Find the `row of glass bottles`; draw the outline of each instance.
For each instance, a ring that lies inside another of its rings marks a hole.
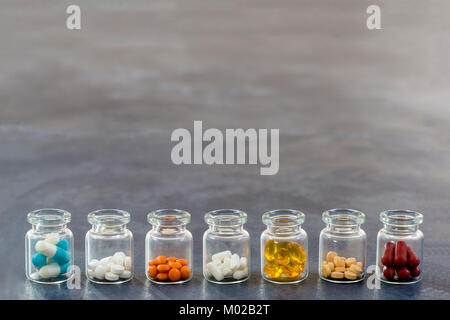
[[[190,213],[176,209],[159,209],[148,214],[148,221],[152,226],[145,239],[145,268],[147,278],[155,283],[174,284],[188,281],[192,278],[193,254],[193,239],[186,226],[190,221]],[[90,213],[87,220],[93,225],[86,235],[86,271],[88,279],[96,283],[118,284],[131,280],[133,273],[133,236],[127,225],[130,221],[130,213],[120,210],[104,209]],[[73,251],[73,234],[67,227],[72,215],[66,211],[57,209],[42,209],[28,213],[28,220],[32,225],[25,238],[26,246],[26,275],[28,279],[41,283],[61,283],[72,277]],[[301,227],[306,217],[301,211],[287,209],[264,212],[262,219],[267,228],[261,235],[261,274],[265,280],[276,283],[297,283],[307,278],[309,260],[307,234]],[[220,209],[205,214],[205,221],[209,226],[203,237],[203,275],[209,281],[222,284],[247,281],[250,273],[250,236],[243,227],[247,220],[246,212],[230,209]],[[323,212],[322,219],[327,224],[320,234],[319,257],[319,274],[322,280],[341,283],[357,282],[364,279],[366,266],[366,234],[360,227],[366,216],[360,211],[349,209],[333,209]],[[380,213],[380,219],[383,225],[377,236],[377,254],[378,276],[383,282],[404,284],[418,282],[422,278],[423,234],[418,228],[423,220],[422,213],[406,210],[390,210]]]

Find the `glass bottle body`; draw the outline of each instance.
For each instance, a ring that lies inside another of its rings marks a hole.
[[[263,222],[267,225],[267,229],[261,234],[261,272],[263,279],[271,282],[285,284],[302,282],[308,275],[308,240],[307,233],[300,227],[304,220],[304,214],[296,210],[282,209],[266,212],[263,216]]]
[[[133,276],[133,251],[134,241],[132,232],[127,229],[127,225],[130,221],[130,214],[125,211],[114,209],[102,209],[90,213],[87,220],[92,224],[92,228],[86,233],[85,242],[85,265],[86,275],[89,280],[95,283],[102,284],[120,284],[131,280]]]
[[[73,236],[72,231],[66,227],[71,218],[71,214],[65,210],[55,209],[40,209],[28,213],[27,220],[32,224],[32,228],[27,232],[25,238],[25,269],[26,277],[30,280],[38,283],[49,284],[56,284],[64,282],[70,279],[73,275],[72,264],[73,266]]]
[[[418,282],[422,279],[423,267],[423,254],[424,238],[419,226],[423,221],[423,215],[417,212],[408,210],[390,210],[380,213],[380,219],[383,224],[383,228],[378,232],[377,239],[377,253],[376,257],[377,265],[377,275],[380,280],[386,283],[395,284],[410,284]]]
[[[205,231],[203,238],[203,275],[208,281],[219,284],[232,284],[246,281],[249,277],[250,255],[250,238],[249,234],[243,227],[247,219],[246,213],[239,210],[229,209],[221,209],[208,212],[205,216],[205,222],[209,224],[209,229]]]

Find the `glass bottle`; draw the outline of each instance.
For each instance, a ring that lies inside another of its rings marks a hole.
[[[38,283],[51,284],[55,284],[65,282],[73,276],[73,271],[71,267],[73,264],[73,233],[66,227],[71,219],[71,214],[65,210],[57,209],[40,209],[28,213],[27,218],[32,227],[26,234],[25,239],[25,261],[26,277],[30,280]]]
[[[186,229],[186,225],[190,222],[191,217],[189,213],[185,211],[177,209],[159,209],[149,213],[147,217],[148,222],[152,225],[152,229],[147,233],[145,243],[145,265],[146,275],[149,280],[155,283],[162,284],[177,284],[187,282],[192,278],[193,256],[193,241],[192,234]]]
[[[126,227],[131,218],[129,213],[123,210],[111,209],[99,209],[88,214],[88,221],[93,227],[86,233],[85,242],[85,265],[86,275],[89,280],[95,283],[102,284],[117,284],[126,282],[132,279],[133,275],[133,236],[131,231]]]
[[[350,283],[362,281],[365,277],[366,249],[367,244],[365,231],[359,227],[365,222],[365,216],[362,212],[351,209],[331,209],[323,213],[322,220],[326,223],[326,227],[320,232],[319,247],[319,275],[321,279],[332,282],[339,283]]]
[[[379,232],[377,238],[377,254],[376,258],[377,264],[377,276],[381,281],[392,284],[408,284],[415,283],[421,280],[423,271],[423,248],[424,242],[423,233],[419,230],[419,226],[423,221],[423,215],[419,212],[408,210],[389,210],[380,213],[380,220],[383,224],[383,228]]]
[[[262,219],[267,228],[261,235],[261,272],[263,279],[270,282],[287,284],[290,283],[297,283],[305,279],[308,275],[308,241],[306,232],[301,227],[305,219],[305,215],[301,212],[297,210],[285,209],[277,209],[263,214]]]
[[[250,253],[250,238],[249,234],[243,227],[247,220],[247,214],[243,211],[231,209],[220,209],[206,213],[204,218],[209,227],[205,232],[203,238],[203,275],[208,281],[219,284],[232,284],[246,281],[249,277]]]

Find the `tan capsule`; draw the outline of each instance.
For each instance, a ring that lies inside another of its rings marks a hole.
[[[331,278],[336,279],[343,279],[344,277],[344,273],[342,272],[332,272],[331,274]]]
[[[330,267],[331,272],[333,272],[335,268],[334,263],[332,262],[328,262],[328,264]]]
[[[330,276],[331,272],[331,270],[328,264],[327,263],[323,263],[322,266],[322,275],[327,278]]]
[[[335,267],[334,272],[345,272],[346,270],[346,268],[344,267]]]
[[[333,260],[333,262],[336,268],[337,267],[345,267],[345,258],[337,256],[335,256]]]
[[[332,262],[335,260],[333,260],[335,256],[336,258],[337,254],[337,253],[333,251],[329,251],[331,252],[328,252],[326,258],[327,262]]]
[[[345,261],[346,266],[349,267],[353,264],[356,264],[357,263],[356,258],[352,257],[351,258],[347,258]]]
[[[362,273],[363,270],[362,269],[359,265],[355,264],[354,264],[348,269],[352,272],[358,274]]]
[[[345,271],[344,275],[346,279],[351,280],[356,280],[357,276],[358,275],[350,271]]]

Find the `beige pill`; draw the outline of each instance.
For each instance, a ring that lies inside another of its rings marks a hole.
[[[332,262],[335,260],[333,260],[335,256],[336,258],[337,254],[337,253],[333,251],[329,251],[331,252],[328,252],[326,258],[327,262]]]
[[[333,270],[336,272],[345,272],[346,270],[346,268],[344,267],[337,267]]]
[[[345,271],[344,275],[346,279],[353,280],[355,280],[357,277],[358,276],[354,273],[350,271]]]
[[[356,264],[357,260],[356,262],[356,258],[352,257],[351,258],[347,258],[345,261],[346,266],[349,267],[353,264]]]
[[[323,263],[325,264],[322,264],[322,275],[327,278],[330,276],[331,272],[329,265],[327,263]]]
[[[363,264],[364,263],[360,262],[355,263],[362,268],[360,269],[363,269]]]
[[[336,279],[343,279],[344,277],[344,273],[342,272],[332,272],[331,274],[331,278]]]
[[[362,269],[359,265],[355,264],[354,264],[348,269],[352,272],[358,274],[362,273],[363,270]]]
[[[330,268],[331,272],[333,272],[335,268],[334,263],[332,262],[328,262],[328,264]]]
[[[333,260],[333,262],[336,268],[337,267],[345,267],[345,258],[337,256],[335,256]]]

